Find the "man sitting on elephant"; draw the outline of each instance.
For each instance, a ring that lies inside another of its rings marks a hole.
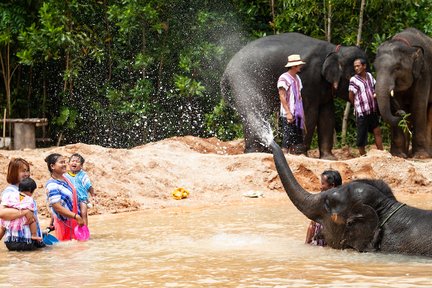
[[[375,98],[374,86],[376,82],[371,73],[366,71],[366,60],[361,58],[354,60],[354,68],[356,75],[350,78],[349,89],[349,101],[353,104],[356,117],[357,135],[357,145],[361,156],[366,154],[365,145],[366,147],[368,136],[368,132],[373,132],[377,149],[383,150],[381,131],[379,124],[379,116],[377,100]]]
[[[280,114],[282,119],[283,137],[282,148],[285,153],[288,152],[294,154],[306,154],[306,148],[303,139],[303,131],[305,127],[305,121],[303,105],[301,94],[302,82],[299,76],[297,75],[301,68],[305,63],[297,53],[292,55],[288,56],[288,63],[284,66],[289,69],[279,77],[277,84],[281,104],[280,109]]]

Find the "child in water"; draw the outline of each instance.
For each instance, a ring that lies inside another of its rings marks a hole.
[[[2,225],[0,229],[0,239],[2,239],[8,229],[13,239],[14,238],[19,238],[20,236],[18,232],[22,230],[24,225],[28,225],[30,230],[31,235],[31,239],[37,241],[42,241],[42,238],[38,236],[38,231],[37,222],[35,221],[29,224],[28,223],[27,213],[32,216],[36,207],[36,203],[32,196],[37,186],[35,182],[32,178],[24,178],[19,184],[19,202],[11,193],[11,197],[3,199],[2,205],[7,207],[21,210],[28,209],[29,211],[21,217],[14,220],[8,221],[2,221]]]
[[[76,153],[70,157],[69,162],[69,170],[64,176],[73,184],[76,189],[78,197],[78,201],[80,206],[81,215],[84,221],[84,222],[88,227],[88,222],[87,209],[92,207],[88,197],[89,192],[94,198],[95,193],[91,183],[90,179],[87,174],[83,169],[83,165],[85,160],[80,154]]]

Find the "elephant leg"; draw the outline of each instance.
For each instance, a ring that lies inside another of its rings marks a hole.
[[[264,135],[258,135],[258,133],[264,133],[263,128],[263,123],[256,120],[262,118],[254,118],[249,115],[249,118],[244,118],[243,125],[244,136],[245,142],[245,148],[244,152],[246,153],[263,152],[270,153],[270,149],[264,144],[262,139]]]
[[[423,107],[414,107],[414,109],[421,109],[413,111],[420,111],[414,115],[413,126],[412,153],[413,158],[421,159],[430,158],[429,150],[428,137],[430,136],[429,129],[429,123],[428,114],[430,113],[427,108]]]
[[[316,124],[317,126],[318,114],[318,106],[316,105],[317,106],[312,106],[305,108],[305,117],[306,129],[304,137],[304,142],[307,152],[310,148],[313,136],[315,132]]]
[[[333,101],[325,104],[320,107],[317,126],[318,139],[320,156],[321,159],[336,160],[336,157],[332,154],[333,142],[333,137],[335,126],[335,114]]]
[[[249,126],[244,124],[244,130],[245,148],[244,152],[246,153],[263,152],[269,152],[268,148],[264,147],[264,145],[262,145],[260,140],[251,129]]]
[[[429,154],[432,155],[432,118],[432,104],[429,104],[428,109],[427,127],[427,145]]]
[[[392,127],[392,131],[391,144],[390,153],[394,156],[400,157],[403,158],[407,158],[408,152],[408,140],[401,128],[397,127]]]

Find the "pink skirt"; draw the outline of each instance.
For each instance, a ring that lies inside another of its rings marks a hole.
[[[60,220],[56,217],[54,217],[54,224],[56,233],[56,237],[61,241],[68,241],[73,239],[77,239],[74,233],[74,227],[78,225],[76,220],[72,219],[67,219],[66,221],[62,221]]]

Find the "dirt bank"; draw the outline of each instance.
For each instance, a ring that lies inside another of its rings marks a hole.
[[[7,165],[11,157],[23,157],[31,163],[31,173],[39,187],[36,198],[42,215],[47,215],[45,193],[43,187],[49,175],[44,158],[49,154],[55,152],[68,156],[76,152],[82,154],[86,160],[85,168],[90,176],[97,193],[95,207],[90,210],[90,214],[116,213],[142,209],[178,206],[195,206],[218,205],[248,200],[242,193],[253,191],[260,192],[268,199],[278,199],[287,197],[281,186],[271,155],[261,153],[243,154],[243,141],[222,142],[214,138],[205,139],[188,136],[176,137],[130,149],[112,149],[94,145],[76,144],[59,147],[19,151],[0,150],[0,165],[1,169],[0,182],[1,187],[5,187]],[[366,157],[355,157],[357,150],[334,150],[340,160],[336,161],[321,160],[316,158],[316,151],[311,152],[312,158],[289,155],[287,158],[296,177],[305,188],[311,191],[319,191],[319,175],[325,169],[332,168],[340,171],[344,181],[360,178],[379,178],[387,182],[392,188],[396,196],[401,193],[432,193],[432,160],[407,160],[391,156],[388,152],[371,149]],[[172,190],[182,186],[190,192],[189,197],[181,200],[172,199]]]

